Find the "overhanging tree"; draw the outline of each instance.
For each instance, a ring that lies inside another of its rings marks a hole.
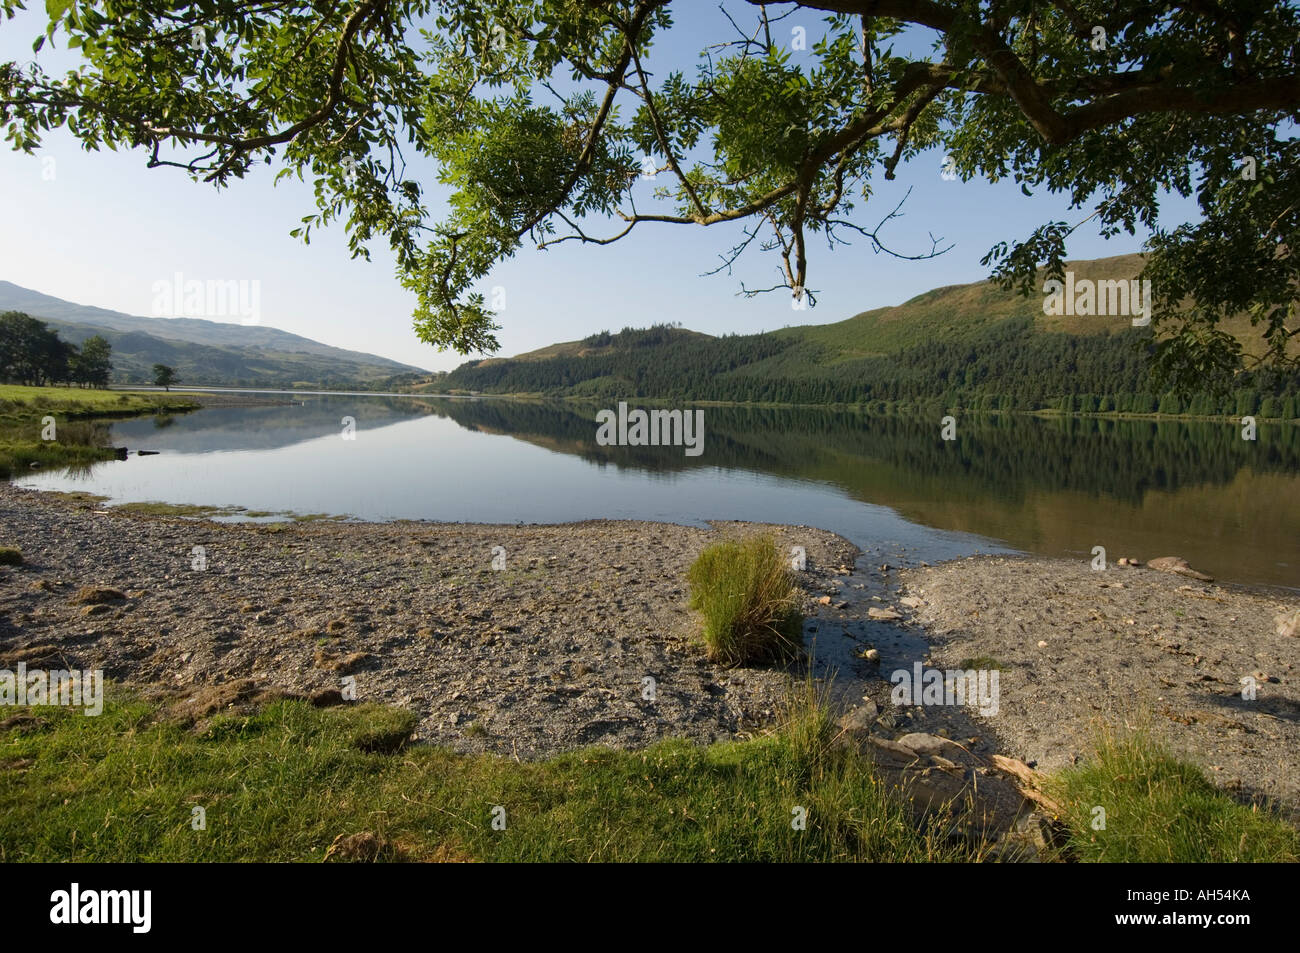
[[[775,254],[779,288],[809,297],[809,239],[845,244],[855,238],[902,258],[934,255],[940,245],[907,253],[887,247],[881,231],[895,209],[867,213],[873,180],[925,149],[942,149],[961,177],[1013,178],[1025,188],[1064,192],[1105,235],[1153,229],[1145,272],[1157,296],[1156,371],[1176,385],[1227,380],[1245,365],[1293,363],[1300,187],[1290,129],[1300,102],[1300,22],[1292,5],[1261,0],[825,0],[803,3],[729,3],[735,34],[701,39],[704,64],[693,74],[657,71],[653,40],[674,29],[672,0],[412,0],[47,0],[49,38],[61,32],[86,58],[78,72],[52,77],[33,64],[0,63],[0,116],[13,147],[33,152],[46,130],[64,125],[88,147],[141,147],[152,166],[180,166],[196,178],[227,186],[261,160],[314,183],[318,207],[293,234],[343,218],[354,255],[367,256],[370,241],[389,241],[403,282],[419,296],[414,325],[424,341],[464,352],[495,349],[493,314],[473,287],[526,242],[609,244],[639,227],[705,227],[739,222],[742,238],[724,253],[724,267],[749,248]],[[1030,292],[1047,273],[1060,274],[1073,223],[1048,222],[1028,236],[1006,236],[984,259],[999,280]],[[433,222],[420,184],[406,167],[406,151],[432,159],[452,193],[446,217]],[[1165,231],[1157,223],[1161,190],[1197,197],[1205,219]],[[1259,331],[1258,347],[1245,355],[1221,322],[1247,310]],[[635,189],[646,159],[659,175],[651,209]],[[793,57],[794,24],[808,32],[809,55]],[[24,0],[0,0],[11,17]]]

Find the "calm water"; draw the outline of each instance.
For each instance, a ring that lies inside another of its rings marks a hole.
[[[209,409],[170,418],[132,420],[113,424],[113,444],[161,453],[95,465],[81,472],[47,473],[17,481],[25,486],[94,492],[114,500],[234,505],[256,510],[341,514],[372,520],[403,518],[483,522],[557,522],[596,518],[627,518],[687,523],[731,519],[812,525],[838,532],[869,551],[911,562],[1006,549],[1089,559],[1092,546],[1105,546],[1108,557],[1178,555],[1225,580],[1300,588],[1300,428],[1265,424],[1251,443],[1231,425],[971,416],[958,420],[956,441],[941,441],[939,423],[828,411],[706,407],[703,454],[688,458],[681,447],[599,447],[593,406],[501,400],[296,395],[302,406]],[[344,416],[356,418],[355,440],[342,437]]]

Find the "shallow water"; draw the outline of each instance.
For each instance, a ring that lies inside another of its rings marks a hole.
[[[959,418],[955,441],[941,440],[940,422],[825,410],[705,407],[703,453],[689,457],[682,446],[601,446],[597,441],[596,406],[497,399],[402,398],[366,395],[294,395],[295,406],[212,408],[185,415],[113,423],[113,444],[160,453],[107,462],[77,472],[45,473],[17,480],[22,486],[93,492],[114,500],[229,505],[255,510],[342,514],[369,520],[412,519],[484,522],[557,522],[597,518],[638,519],[688,523],[725,519],[813,525],[842,534],[873,555],[897,564],[939,560],[976,552],[1021,551],[1091,560],[1093,547],[1104,546],[1108,559],[1177,555],[1224,580],[1300,588],[1300,427],[1264,424],[1256,441],[1245,441],[1230,424],[975,416]],[[344,438],[344,418],[355,419],[354,439]]]

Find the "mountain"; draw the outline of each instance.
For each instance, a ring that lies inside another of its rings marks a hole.
[[[441,384],[448,390],[620,399],[706,400],[811,404],[935,404],[951,408],[1189,413],[1287,415],[1289,398],[1300,398],[1300,376],[1264,370],[1243,384],[1242,392],[1222,399],[1200,394],[1196,399],[1153,393],[1144,358],[1151,342],[1151,328],[1132,324],[1135,314],[1087,315],[1045,314],[1043,295],[1022,296],[984,281],[936,288],[897,306],[874,309],[832,324],[796,326],[759,334],[714,337],[670,326],[600,334],[505,360],[471,361],[455,369]],[[1129,281],[1142,269],[1139,255],[1067,263],[1074,287],[1102,281]],[[1259,338],[1246,319],[1238,316],[1223,325],[1251,352]]]
[[[140,317],[95,307],[80,305],[24,288],[7,281],[0,281],[0,311],[17,310],[43,320],[64,339],[79,344],[91,335],[101,335],[111,343],[115,382],[128,383],[152,380],[152,364],[163,363],[174,368],[183,384],[200,385],[355,387],[365,388],[430,376],[426,370],[373,355],[337,348],[274,328],[197,319]]]

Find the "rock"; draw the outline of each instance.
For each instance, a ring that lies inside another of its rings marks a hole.
[[[902,615],[895,610],[887,608],[884,609],[872,607],[867,610],[869,618],[880,621],[890,621],[902,619]]]
[[[916,609],[923,605],[923,601],[919,598],[911,596],[900,598],[900,604],[908,608]]]
[[[874,701],[869,699],[840,718],[838,724],[845,732],[869,732],[879,714],[878,707]]]
[[[877,723],[883,730],[892,731],[897,729],[902,725],[902,720],[897,714],[889,712],[885,712],[877,719]]]
[[[826,595],[817,598],[817,603],[823,605],[830,605],[832,600],[830,596]]]
[[[868,745],[863,753],[874,764],[880,767],[902,768],[919,764],[921,760],[916,752],[896,742],[875,736],[871,736],[868,740]]]
[[[1287,613],[1280,614],[1275,618],[1276,632],[1279,636],[1288,637],[1300,635],[1300,608]]]
[[[1041,862],[1051,845],[1049,821],[1038,812],[1031,812],[1018,819],[1010,829],[999,836],[994,846],[991,859],[1006,862],[1036,863]]]
[[[1037,642],[1037,647],[1041,648],[1045,648],[1049,645],[1045,640],[1041,640]]]
[[[874,648],[868,648],[861,653],[860,657],[866,661],[873,663],[878,663],[880,659],[880,654],[878,650]]]
[[[929,756],[937,756],[946,753],[951,757],[953,753],[964,754],[963,750],[951,740],[930,734],[917,732],[904,735],[897,739],[897,743],[914,751],[918,754]]]
[[[1175,556],[1159,557],[1148,562],[1148,568],[1155,569],[1159,571],[1174,573],[1206,582],[1214,581],[1212,576],[1204,574],[1192,569],[1185,559]]]

